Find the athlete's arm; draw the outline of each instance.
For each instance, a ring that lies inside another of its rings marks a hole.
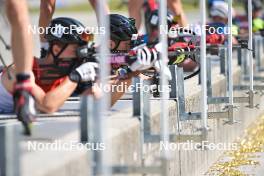
[[[129,0],[128,5],[129,16],[135,19],[136,23],[136,28],[139,29],[140,29],[142,19],[141,21],[141,18],[142,17],[141,14],[142,14],[141,11],[141,10],[143,6],[144,1],[142,0]]]
[[[6,3],[6,11],[11,27],[11,38],[12,52],[14,60],[14,63],[17,65],[16,70],[16,74],[29,74],[31,70],[32,66],[33,50],[32,39],[32,35],[28,30],[29,25],[30,23],[28,15],[27,2],[24,0],[7,0]]]
[[[33,88],[32,92],[36,99],[37,104],[37,108],[41,111],[48,113],[52,113],[57,111],[71,95],[73,93],[77,86],[77,83],[71,82],[67,76],[65,79],[59,86],[52,90],[46,93],[37,85],[35,84],[33,87]]]
[[[40,110],[47,113],[52,113],[57,111],[64,103],[67,99],[67,98],[71,96],[75,89],[77,88],[78,84],[82,82],[95,80],[96,75],[95,70],[98,66],[97,67],[97,63],[92,62],[88,62],[81,65],[72,71],[59,86],[52,90],[46,93],[37,85],[35,84],[33,87],[32,93],[36,99],[37,105]]]
[[[44,92],[42,88],[37,85],[34,81],[34,77],[33,73],[31,73],[32,89],[32,93],[36,101],[37,108],[41,111],[43,112],[50,113],[57,111],[62,104],[66,101],[68,97],[70,97],[73,92],[77,86],[77,83],[70,81],[68,77],[56,88],[46,93]],[[13,92],[14,84],[15,80],[13,79],[9,80],[8,76],[6,71],[3,75],[2,82],[4,86],[9,92]],[[9,72],[13,78],[14,78],[14,68],[9,68]]]
[[[55,10],[56,0],[41,0],[40,5],[40,12],[39,23],[39,27],[46,28],[50,22],[54,13]],[[40,41],[42,42],[46,42],[45,37],[44,39],[44,34],[40,34]]]

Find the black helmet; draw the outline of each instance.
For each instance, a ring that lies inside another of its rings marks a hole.
[[[92,35],[87,31],[85,30],[85,26],[80,22],[77,20],[71,18],[63,17],[58,17],[60,18],[56,18],[51,21],[48,28],[47,29],[45,37],[47,40],[47,41],[51,43],[55,41],[59,42],[63,44],[74,44],[74,43],[82,45],[87,44],[87,42],[92,38],[88,38]]]
[[[264,9],[263,8],[263,4],[261,0],[252,0],[252,11],[256,11]],[[248,0],[244,1],[246,13],[248,10],[248,1],[246,1]]]
[[[59,17],[61,18],[56,18],[51,21],[48,28],[47,29],[45,37],[50,44],[49,48],[49,52],[50,52],[54,59],[55,67],[56,65],[58,69],[57,71],[62,75],[66,75],[75,65],[81,61],[80,58],[76,57],[76,59],[70,58],[60,58],[60,56],[70,43],[71,44],[77,44],[81,46],[86,44],[93,39],[91,34],[87,31],[82,23],[77,20],[71,18],[63,17]],[[62,46],[59,52],[55,54],[53,50],[52,49],[54,45],[56,42],[62,44]],[[62,69],[58,68],[62,67]]]
[[[138,32],[135,25],[135,19],[126,17],[118,14],[111,14],[109,15],[110,21],[110,32],[111,40],[116,41],[127,41],[132,39],[133,34],[137,34]]]
[[[253,0],[252,3],[252,5],[253,11],[260,10],[264,9],[263,8],[263,5],[261,1],[262,0]]]

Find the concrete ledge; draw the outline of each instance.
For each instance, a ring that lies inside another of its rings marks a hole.
[[[132,105],[131,101],[119,101],[115,107],[113,107],[110,117],[106,119],[107,126],[110,128],[109,135],[109,139],[112,143],[111,147],[107,147],[111,152],[111,159],[113,164],[125,164],[140,165],[141,161],[140,148],[141,150],[140,139],[140,124],[138,119],[132,117]],[[27,141],[24,140],[23,144],[22,171],[23,175],[46,176],[63,175],[67,176],[74,175],[89,175],[89,152],[81,151],[73,151],[69,152],[61,151],[27,151]],[[170,165],[170,175],[186,175],[190,176],[195,175],[199,176],[206,172],[210,165],[216,161],[223,151],[170,151],[171,160]],[[264,107],[261,105],[259,110],[246,109],[242,104],[236,113],[235,111],[235,118],[241,122],[231,125],[224,124],[223,120],[209,120],[209,126],[211,130],[208,137],[208,142],[219,143],[226,143],[234,141],[252,121],[264,113]],[[60,140],[65,142],[74,140],[79,141],[78,119],[66,120],[44,120],[36,127],[33,138],[26,140],[40,142]],[[202,126],[200,121],[190,121],[178,122],[176,115],[177,110],[174,101],[171,101],[169,106],[170,114],[170,128],[172,132],[183,134],[197,134],[197,129]],[[187,111],[199,111],[200,95],[201,88],[197,85],[198,79],[194,78],[185,82],[185,93],[187,97],[186,104]],[[223,95],[226,86],[224,77],[218,74],[219,70],[213,68],[213,94],[219,96]],[[153,134],[159,132],[159,125],[160,105],[158,101],[151,101],[151,124]],[[144,144],[143,157],[146,164],[152,163],[159,155],[159,145],[150,145]],[[241,71],[239,67],[234,66],[234,77],[236,85],[240,82],[239,77]],[[209,111],[216,111],[223,107],[214,105],[209,107]],[[258,102],[263,101],[263,98],[259,98]],[[48,134],[44,129],[49,129]],[[122,110],[118,109],[122,106]]]

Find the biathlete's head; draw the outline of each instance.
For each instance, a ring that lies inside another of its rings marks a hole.
[[[135,25],[135,19],[131,18],[128,18],[122,15],[116,14],[111,14],[109,15],[110,21],[110,31],[111,41],[110,43],[112,52],[126,52],[137,45],[139,42],[140,44],[143,39],[138,35],[138,31]],[[146,27],[149,38],[148,37],[150,43],[154,43],[158,41],[156,41],[159,37],[159,21],[158,10],[156,10],[151,13],[148,19],[149,22],[148,22]],[[173,26],[177,24],[174,17],[172,13],[168,12],[167,17],[168,28],[170,29]]]
[[[138,33],[137,29],[135,25],[135,19],[131,18],[128,18],[122,15],[116,14],[111,14],[109,15],[110,21],[110,47],[112,52],[126,52],[130,50],[133,46],[133,44],[132,42],[137,39]]]
[[[220,2],[215,2],[212,7],[210,11],[210,15],[212,19],[213,22],[218,23],[227,24],[228,22],[228,5],[227,3],[223,1],[218,1]]]
[[[82,46],[87,44],[88,42],[93,40],[93,36],[86,30],[84,25],[80,22],[77,20],[71,18],[63,17],[59,17],[61,18],[57,18],[53,19],[50,23],[47,31],[45,37],[49,43],[49,49],[47,57],[52,56],[55,64],[57,64],[61,62],[62,61],[71,61],[74,59],[78,59],[76,52],[77,54],[77,49]]]
[[[253,18],[261,18],[263,14],[262,15],[263,6],[263,2],[260,0],[252,0],[252,12]],[[246,13],[248,14],[248,1],[246,1],[248,0],[244,1],[244,5]]]

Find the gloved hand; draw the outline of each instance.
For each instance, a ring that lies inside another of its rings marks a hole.
[[[162,61],[158,59],[154,62],[154,67],[157,72],[160,72],[161,71],[161,67]],[[167,80],[171,80],[172,78],[171,72],[170,71],[168,67],[166,67],[168,66],[164,67],[165,78],[166,76]],[[161,52],[162,52],[162,43],[159,43],[154,46],[154,47],[156,51]],[[168,62],[169,62],[168,58],[167,61]]]
[[[154,62],[156,61],[158,57],[158,53],[156,49],[155,48],[151,49],[150,49],[146,46],[144,46],[144,47],[136,49],[137,60],[131,64],[130,69],[133,71],[141,71],[146,70],[152,67],[153,67]]]
[[[23,81],[25,82],[16,83],[14,87],[13,102],[14,100],[14,110],[17,115],[18,120],[21,121],[25,129],[24,134],[27,135],[31,135],[31,125],[33,121],[35,121],[36,110],[35,107],[35,101],[32,95],[32,91],[31,93],[32,88],[29,83],[29,81]]]
[[[166,80],[172,80],[172,76],[170,70],[166,65],[164,68],[165,77],[168,79]],[[157,72],[161,72],[161,63],[162,65],[161,60],[157,60],[154,64],[154,67]]]
[[[92,62],[87,62],[85,63],[84,63],[72,71],[69,75],[69,79],[74,82],[78,83],[85,82],[91,82],[95,81],[97,73],[96,74],[98,67],[98,63]]]

